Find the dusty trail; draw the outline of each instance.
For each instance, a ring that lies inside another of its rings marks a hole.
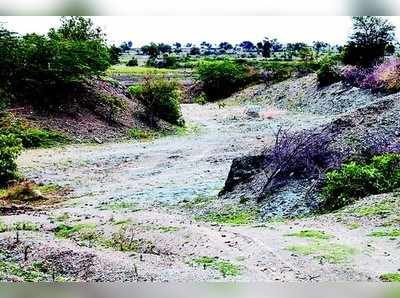
[[[55,149],[26,151],[19,160],[19,167],[24,175],[38,182],[55,183],[73,189],[70,199],[59,206],[31,213],[1,217],[3,222],[30,221],[40,226],[39,231],[24,231],[20,233],[21,244],[13,248],[13,255],[21,261],[24,246],[29,245],[32,252],[28,262],[45,260],[58,274],[74,280],[131,281],[197,281],[221,279],[251,281],[278,281],[375,280],[380,272],[396,271],[400,262],[398,255],[398,243],[382,240],[369,240],[364,237],[370,228],[350,230],[333,215],[316,218],[264,224],[259,226],[251,225],[238,226],[218,225],[194,221],[192,214],[177,204],[183,200],[191,201],[199,197],[211,197],[216,195],[222,187],[233,158],[262,148],[272,140],[272,130],[282,123],[300,129],[320,124],[328,118],[295,113],[282,112],[264,113],[270,108],[261,106],[255,107],[231,105],[221,108],[214,104],[204,105],[183,105],[184,116],[190,127],[195,127],[197,132],[182,136],[168,136],[149,142],[138,142],[96,145],[79,145]],[[95,224],[99,236],[111,235],[121,229],[121,222],[130,224],[135,239],[150,241],[156,248],[151,251],[120,252],[116,249],[100,247],[94,242],[83,242],[79,239],[61,239],[54,236],[55,226],[62,224],[73,225],[79,223]],[[331,264],[313,256],[301,256],[286,249],[287,245],[308,243],[312,240],[284,236],[289,232],[310,228],[323,230],[336,236],[331,241],[356,247],[359,251],[350,261],[338,264]],[[217,257],[239,267],[240,273],[233,276],[224,274],[215,269],[192,264],[194,260],[202,256]],[[2,240],[0,246],[2,250],[10,250],[15,234],[8,232],[0,234]],[[257,115],[248,111],[256,109],[262,111]],[[58,218],[67,214],[63,220]]]

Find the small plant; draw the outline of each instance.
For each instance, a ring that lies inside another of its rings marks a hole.
[[[111,248],[115,250],[122,251],[128,251],[140,253],[145,253],[152,254],[156,253],[156,248],[154,244],[150,241],[143,239],[136,239],[135,235],[135,231],[133,227],[128,225],[124,225],[108,239],[104,239],[100,241],[101,246],[103,246],[107,248]]]
[[[193,263],[197,265],[203,266],[203,268],[210,268],[216,270],[218,270],[224,277],[231,276],[235,276],[240,275],[240,267],[230,262],[225,260],[221,260],[215,257],[209,257],[205,256],[194,260]]]
[[[151,133],[137,128],[133,128],[129,130],[128,133],[131,138],[141,140],[148,140],[153,138],[155,136]]]
[[[184,122],[183,123],[179,102],[180,94],[177,82],[164,79],[158,79],[150,77],[147,77],[142,85],[131,86],[128,90],[131,95],[136,97],[145,105],[149,119],[151,125],[155,126],[155,121],[154,117],[158,117],[175,125],[183,126]]]
[[[302,231],[286,234],[286,236],[293,236],[303,238],[309,238],[326,240],[332,238],[333,236],[323,231],[309,230],[302,230]]]

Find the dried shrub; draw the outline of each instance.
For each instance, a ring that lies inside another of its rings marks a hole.
[[[321,131],[291,132],[290,130],[280,128],[276,134],[275,139],[275,144],[271,149],[264,152],[264,165],[263,167],[267,180],[263,188],[262,197],[285,185],[289,179],[300,178],[320,178],[327,169],[334,168],[341,164],[341,155],[329,147],[336,134],[327,129]]]

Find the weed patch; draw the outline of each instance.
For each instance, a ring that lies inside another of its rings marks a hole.
[[[71,238],[75,233],[75,235],[80,233],[79,232],[85,229],[88,229],[95,230],[96,226],[95,224],[78,224],[70,226],[70,225],[61,224],[55,228],[55,233],[56,237],[63,238],[68,239],[66,238]]]
[[[140,211],[141,209],[137,207],[137,204],[133,202],[113,202],[115,203],[111,203],[104,205],[106,206],[101,206],[100,210],[109,210],[114,211],[125,210],[133,212]]]
[[[253,211],[230,210],[227,211],[215,212],[210,212],[204,215],[195,217],[195,220],[201,221],[210,222],[221,224],[236,225],[244,225],[253,223],[256,219],[256,213],[257,212]]]
[[[385,273],[380,276],[380,279],[385,282],[400,282],[400,273]]]
[[[369,206],[364,206],[356,208],[350,210],[350,212],[359,217],[366,217],[377,216],[386,215],[392,213],[395,207],[395,205],[391,202],[378,202],[380,203],[373,204]]]
[[[241,269],[240,271],[240,267],[230,262],[225,260],[221,260],[215,257],[209,257],[206,256],[195,259],[193,262],[193,264],[201,266],[205,269],[207,268],[211,268],[220,272],[224,277],[229,276],[236,276],[240,275]]]
[[[346,262],[356,253],[355,249],[345,245],[329,243],[325,242],[315,241],[309,244],[301,245],[292,245],[286,248],[290,251],[294,253],[306,256],[311,255],[315,255],[316,257],[324,259],[328,262],[333,264]]]
[[[308,238],[326,240],[332,238],[333,236],[323,231],[311,230],[302,230],[302,231],[286,234],[286,236],[291,236],[303,238]]]
[[[37,231],[39,230],[39,226],[37,224],[30,222],[26,221],[24,222],[18,222],[13,224],[12,227],[13,230],[32,231]]]
[[[395,238],[400,237],[400,229],[393,229],[391,230],[383,230],[371,232],[368,236],[375,237],[386,237]]]

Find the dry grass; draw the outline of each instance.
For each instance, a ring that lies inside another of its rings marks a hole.
[[[0,206],[15,205],[30,205],[34,206],[47,205],[52,205],[60,202],[64,199],[62,198],[71,190],[54,185],[42,185],[36,184],[31,181],[23,181],[14,184],[4,189],[0,189]]]

